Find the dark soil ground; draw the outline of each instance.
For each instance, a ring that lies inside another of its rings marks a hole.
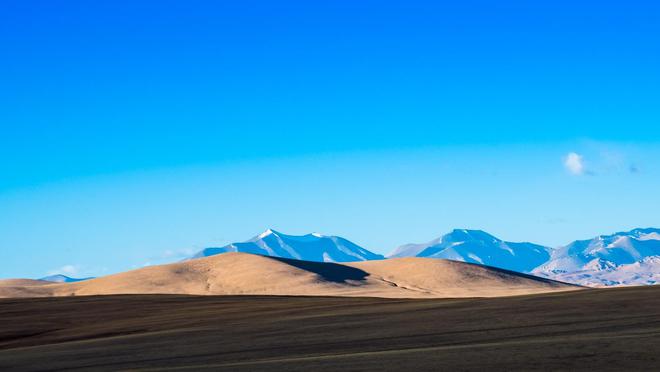
[[[417,300],[358,298],[252,296],[193,296],[147,295],[74,297],[0,300],[0,370],[166,370],[289,371],[374,370],[378,371],[503,370],[660,370],[660,286],[580,291],[493,299]]]

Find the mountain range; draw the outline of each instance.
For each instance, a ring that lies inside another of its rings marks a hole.
[[[603,235],[587,240],[579,240],[553,250],[549,261],[532,270],[532,274],[585,285],[598,286],[654,284],[660,282],[660,229],[646,228],[617,233],[610,235]]]
[[[61,274],[57,274],[53,275],[50,275],[39,279],[39,280],[48,282],[63,283],[70,283],[93,279],[93,277],[81,278],[74,278]]]
[[[244,242],[234,243],[221,247],[214,247],[203,249],[191,258],[198,258],[212,256],[220,253],[235,252],[249,253],[277,257],[320,262],[348,262],[384,259],[383,256],[369,251],[343,238],[335,236],[330,236],[314,233],[300,236],[288,235],[270,229]]]
[[[517,243],[503,241],[483,231],[477,230],[456,229],[449,233],[427,243],[419,244],[407,244],[397,248],[387,257],[419,257],[448,259],[485,265],[521,272],[529,272],[550,259],[552,248],[530,243]]]
[[[576,241],[562,247],[554,248],[527,242],[507,242],[480,230],[457,229],[429,242],[420,244],[407,244],[399,247],[385,257],[369,251],[344,238],[314,233],[300,236],[288,235],[269,229],[245,242],[234,243],[218,248],[205,248],[191,258],[205,257],[228,252],[239,252],[294,259],[323,262],[346,262],[376,260],[387,258],[416,257],[445,259],[472,263],[525,273],[581,285],[602,286],[653,284],[660,282],[660,229],[646,228],[600,236],[590,239]]]

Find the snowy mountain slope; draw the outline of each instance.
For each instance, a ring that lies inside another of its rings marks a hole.
[[[535,271],[534,274],[568,283],[573,283],[593,287],[636,285],[652,285],[660,283],[660,256],[650,256],[634,263],[615,266],[611,262],[600,259],[595,259],[584,267],[584,269],[570,272],[550,273]]]
[[[602,259],[602,262],[608,262],[615,265],[631,264],[652,256],[660,256],[660,229],[636,229],[628,232],[621,232],[610,235],[602,235],[592,239],[575,241],[554,251],[550,261],[542,265],[536,270],[547,272],[563,272],[583,270],[585,266],[595,259]]]
[[[599,236],[592,239],[576,241],[555,249],[531,243],[517,243],[504,241],[480,230],[457,229],[428,243],[403,245],[393,251],[387,258],[412,257],[439,258],[478,264],[516,271],[581,285],[594,286],[608,286],[657,283],[660,270],[660,229],[647,228]],[[345,262],[384,259],[381,255],[370,252],[341,237],[310,234],[300,236],[286,235],[270,229],[246,242],[232,244],[217,248],[207,248],[196,254],[193,259],[228,252],[240,252],[321,262]]]
[[[55,274],[57,275],[52,275],[41,278],[39,280],[51,282],[62,283],[69,283],[82,281],[86,280],[93,279],[92,277],[86,278],[72,278],[65,275],[59,274]]]
[[[390,254],[387,258],[402,257],[417,257],[440,258],[479,264],[507,269],[520,272],[528,272],[549,260],[552,249],[547,247],[530,243],[516,243],[503,241],[483,231],[477,230],[456,229],[450,233],[424,244],[409,244],[399,247]]]
[[[583,285],[614,285],[655,284],[658,280],[658,273],[660,273],[660,229],[646,228],[617,233],[610,235],[602,235],[592,239],[576,241],[553,251],[551,259],[533,270],[533,274]]]
[[[207,248],[195,254],[192,258],[205,257],[228,252],[239,252],[294,259],[323,262],[345,262],[383,259],[383,256],[369,251],[343,238],[335,236],[328,236],[315,233],[301,236],[288,235],[269,229],[261,234],[245,242],[233,243],[223,247],[214,248]]]

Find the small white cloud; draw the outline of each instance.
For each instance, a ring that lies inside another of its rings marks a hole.
[[[189,258],[196,253],[200,249],[188,248],[184,248],[180,249],[167,249],[161,252],[157,255],[147,257],[145,262],[140,266],[143,267],[165,264],[176,262]]]
[[[161,256],[158,258],[170,258],[187,257],[193,255],[196,251],[192,248],[185,248],[181,249],[168,249],[162,252]]]
[[[65,265],[57,269],[49,271],[47,275],[56,275],[60,274],[68,276],[72,276],[77,275],[79,271],[77,267],[73,265]]]
[[[564,157],[564,165],[569,172],[574,175],[582,175],[586,173],[585,165],[583,156],[579,155],[579,153],[571,152]]]

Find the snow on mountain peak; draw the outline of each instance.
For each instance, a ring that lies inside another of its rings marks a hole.
[[[550,255],[550,248],[530,243],[520,243],[506,242],[482,230],[455,229],[449,233],[427,243],[419,244],[408,244],[397,248],[387,257],[405,257],[410,256],[448,259],[466,262],[481,264],[522,272],[528,272],[549,259]]]
[[[597,236],[591,239],[579,240],[555,249],[527,242],[520,243],[504,241],[482,230],[456,229],[426,243],[403,245],[394,250],[388,257],[423,257],[447,259],[486,265],[521,272],[530,273],[582,285],[602,285],[651,284],[660,281],[660,229],[650,228],[640,228],[625,232]],[[270,228],[250,240],[217,248],[205,248],[192,258],[202,257],[227,252],[242,252],[312,261],[341,262],[382,259],[381,255],[373,253],[341,237],[320,234],[316,232],[304,235],[286,235]]]
[[[375,254],[343,238],[334,236],[328,236],[317,233],[302,235],[288,235],[269,229],[264,232],[245,242],[233,243],[223,247],[206,248],[196,254],[192,258],[204,257],[227,252],[240,252],[303,260],[325,262],[344,262],[383,259],[382,255]]]
[[[255,237],[255,238],[260,239],[262,239],[266,237],[266,236],[273,235],[273,234],[277,235],[277,232],[276,232],[270,228],[269,228],[263,232]]]
[[[660,233],[658,232],[654,232],[650,233],[641,235],[636,239],[640,240],[660,240]]]
[[[490,234],[484,231],[480,230],[458,229],[454,229],[449,233],[444,236],[448,239],[450,238],[456,240],[477,240],[500,241]]]
[[[590,240],[583,240],[575,241],[553,251],[552,259],[532,271],[533,273],[555,279],[585,285],[599,285],[648,284],[656,281],[656,276],[660,274],[660,260],[655,259],[660,256],[660,229],[646,228],[617,233],[609,235],[601,235]]]

